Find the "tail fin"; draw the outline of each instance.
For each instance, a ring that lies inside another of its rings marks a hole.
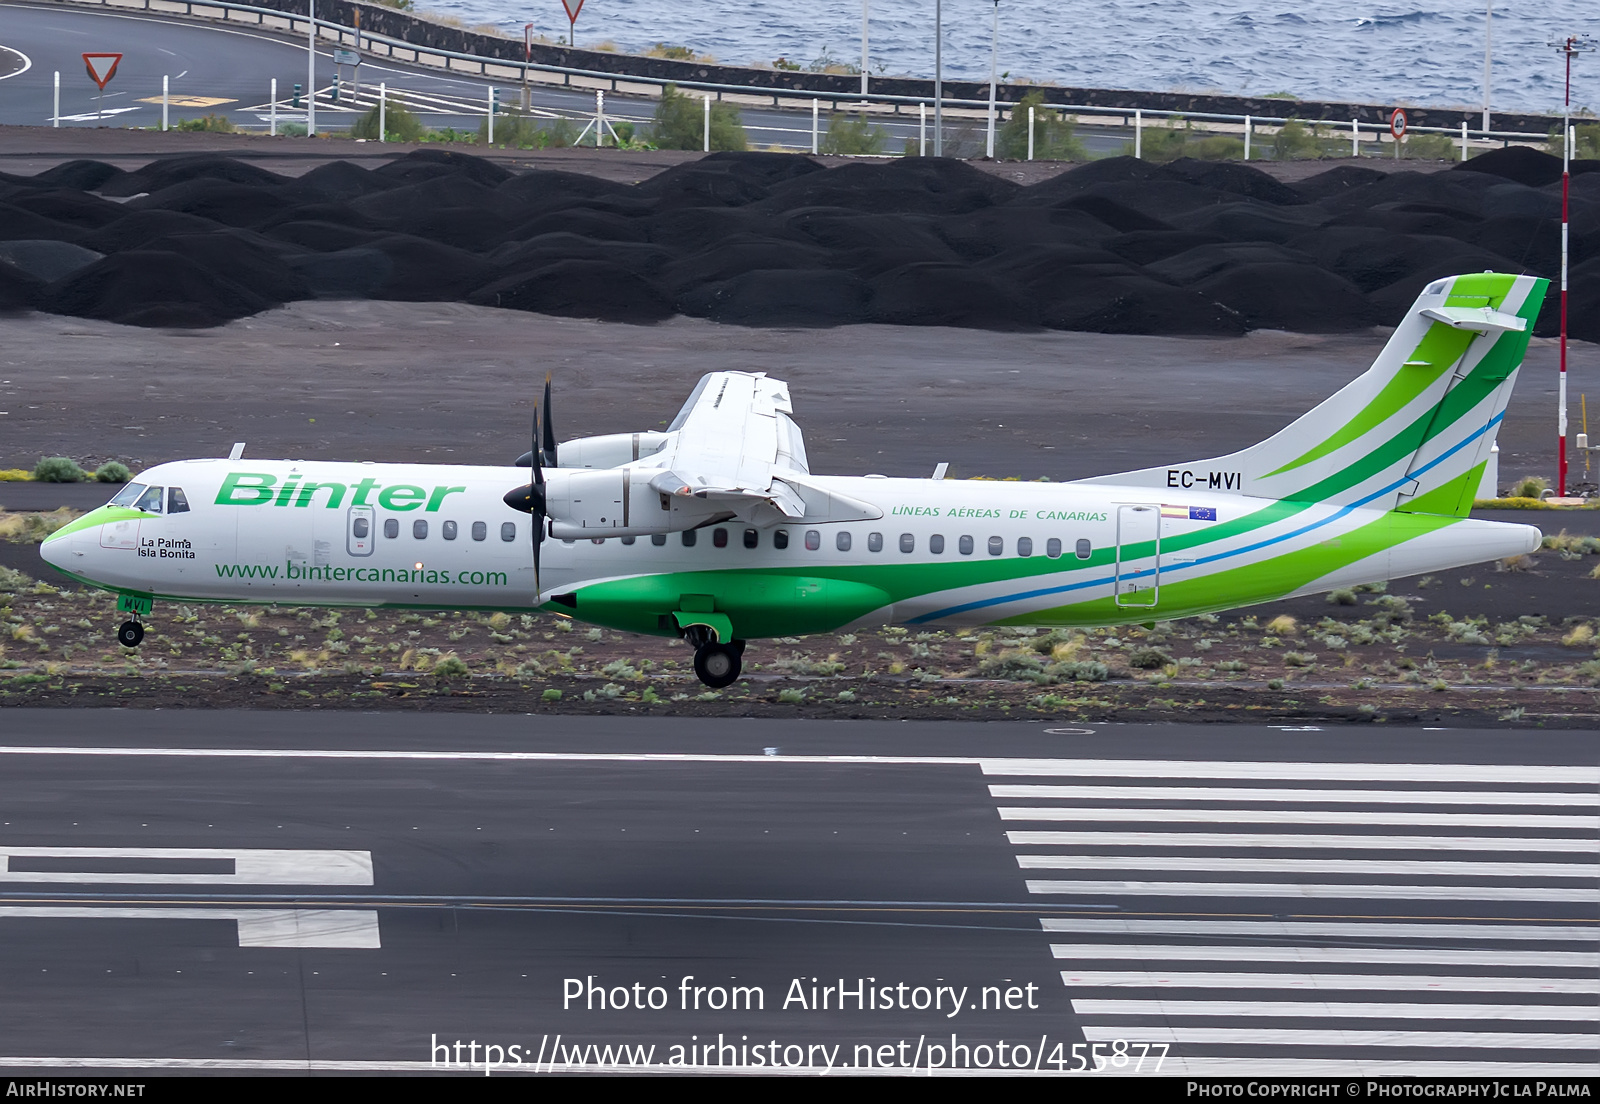
[[[1181,489],[1221,490],[1269,498],[1461,516],[1469,511],[1548,285],[1544,278],[1484,273],[1444,278],[1427,286],[1368,371],[1275,435],[1254,446],[1223,457],[1090,479],[1083,482]]]

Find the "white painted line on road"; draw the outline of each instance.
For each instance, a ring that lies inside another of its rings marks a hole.
[[[71,115],[62,115],[58,118],[63,122],[84,121],[91,121],[124,113],[140,110],[138,106],[114,107],[100,111]]]
[[[1060,974],[1065,985],[1076,988],[1192,988],[1286,990],[1453,992],[1512,992],[1595,995],[1600,987],[1594,978],[1539,977],[1535,978],[1454,976],[1378,975],[1343,973],[1314,974],[1266,972],[1247,973],[1132,970],[1114,971],[1064,971]]]
[[[32,847],[0,845],[0,882],[249,885],[373,885],[371,851],[343,850],[103,847]],[[32,857],[85,860],[109,859],[144,860],[232,860],[234,873],[110,872],[80,871],[31,871],[10,869],[13,859]]]
[[[1479,1047],[1551,1050],[1594,1049],[1600,1042],[1600,1034],[1522,1032],[1443,1032],[1396,1030],[1235,1028],[1116,1025],[1083,1025],[1084,1037],[1091,1042],[1120,1040],[1157,1043],[1425,1047],[1461,1049]]]
[[[1267,779],[1373,782],[1487,782],[1502,785],[1512,783],[1571,785],[1600,785],[1600,771],[1592,766],[1544,766],[1404,763],[1397,764],[1298,762],[1269,762],[1030,759],[983,759],[985,775],[1079,776],[1085,777]]]
[[[1593,903],[1596,894],[1593,887],[1561,888],[1530,886],[1412,886],[1400,885],[1206,882],[1143,882],[1107,880],[1030,880],[1026,883],[1029,893],[1108,896],[1213,897],[1260,897],[1333,899],[1418,900],[1477,900]]]
[[[1016,858],[1021,869],[1215,871],[1220,873],[1253,872],[1496,877],[1575,878],[1600,880],[1600,865],[1547,862],[1519,862],[1301,858],[1116,855],[1020,855]]]
[[[1495,1021],[1600,1022],[1600,1005],[1406,1003],[1297,1001],[1248,1001],[1072,999],[1074,1012],[1085,1016],[1199,1017],[1230,1017],[1377,1018],[1447,1020],[1462,1019]]]
[[[1498,852],[1536,852],[1545,851],[1594,853],[1598,843],[1591,837],[1450,836],[1281,833],[1043,831],[1007,831],[1008,842],[1018,846],[1149,846],[1174,847],[1371,850],[1448,850]]]
[[[1600,816],[1547,814],[1498,814],[1278,809],[1157,809],[1079,808],[1049,806],[1045,807],[999,807],[1002,820],[1021,821],[1126,822],[1166,822],[1189,823],[1433,825],[1452,827],[1491,827],[1600,830]]]
[[[1413,963],[1431,965],[1498,966],[1587,969],[1600,969],[1600,953],[1588,952],[1511,950],[1458,948],[1436,949],[1410,947],[1388,948],[1374,946],[1344,947],[1243,946],[1210,944],[1051,944],[1052,955],[1059,959],[1105,959],[1161,961],[1199,960],[1221,962],[1295,962],[1315,965],[1338,964]]]
[[[1419,922],[1362,922],[1328,921],[1138,919],[1120,918],[1042,918],[1041,925],[1046,932],[1133,934],[1174,934],[1204,936],[1243,935],[1257,938],[1312,936],[1351,937],[1372,937],[1388,939],[1454,939],[1576,941],[1600,941],[1600,926],[1435,923]]]
[[[240,947],[277,947],[375,949],[380,947],[377,913],[371,910],[214,908],[90,906],[24,906],[0,905],[0,917],[64,919],[148,919],[231,920],[236,922]]]
[[[1600,770],[1584,766],[1537,766],[1437,764],[1262,763],[996,758],[961,756],[820,755],[531,752],[122,747],[0,746],[0,754],[130,757],[389,760],[400,761],[575,762],[741,764],[978,765],[986,775],[1264,778],[1375,781],[1473,782],[1600,785]]]
[[[1565,806],[1600,806],[1600,792],[1544,791],[1489,791],[1290,789],[1275,788],[1156,786],[1061,786],[1026,784],[991,784],[988,789],[994,798],[1081,800],[1154,800],[1322,803],[1508,805]]]
[[[32,65],[32,59],[20,50],[8,46],[0,45],[0,52],[12,54],[21,60],[20,67],[11,72],[0,75],[0,80],[7,79],[18,76],[28,71]]]

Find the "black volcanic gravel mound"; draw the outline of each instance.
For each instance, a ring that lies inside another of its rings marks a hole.
[[[1553,276],[1559,261],[1560,160],[1524,147],[1490,151],[1448,172],[1342,165],[1289,186],[1245,163],[1182,160],[1164,165],[1121,157],[1092,162],[1028,187],[954,159],[903,158],[826,167],[808,156],[723,152],[679,164],[635,185],[548,169],[520,173],[454,150],[427,148],[372,168],[337,161],[291,179],[252,164],[214,155],[167,157],[130,172],[82,159],[31,177],[0,174],[0,242],[20,242],[0,265],[0,310],[28,307],[144,325],[208,326],[302,297],[461,301],[577,317],[648,323],[679,313],[749,326],[824,326],[863,322],[1003,328],[1042,327],[1131,334],[1230,335],[1256,327],[1332,333],[1397,322],[1423,286],[1440,276],[1486,269]],[[1572,184],[1572,333],[1595,339],[1600,313],[1600,162],[1576,162]],[[1534,332],[1554,332],[1553,295]]]
[[[206,327],[259,312],[277,304],[245,288],[217,272],[177,253],[152,250],[132,250],[111,255],[46,288],[45,307],[52,312],[136,325],[170,327]]]

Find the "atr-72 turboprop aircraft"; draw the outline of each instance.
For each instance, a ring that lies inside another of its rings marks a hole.
[[[717,372],[704,377],[667,430],[576,439],[557,446],[547,418],[522,471],[509,467],[245,460],[240,456],[167,462],[142,473],[109,503],[56,532],[41,546],[44,558],[71,577],[118,593],[123,644],[137,646],[154,599],[295,605],[546,610],[617,629],[688,639],[699,678],[715,688],[738,678],[745,640],[893,623],[945,627],[987,624],[1084,626],[1164,620],[1534,551],[1540,530],[1467,518],[1548,283],[1533,277],[1484,273],[1440,279],[1426,288],[1369,370],[1273,437],[1233,455],[1057,484],[812,475],[785,383],[759,373]]]

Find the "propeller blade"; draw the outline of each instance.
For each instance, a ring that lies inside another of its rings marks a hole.
[[[541,550],[544,534],[545,501],[544,496],[544,478],[540,454],[540,408],[536,403],[533,416],[533,446],[530,452],[530,466],[533,479],[531,499],[536,501],[536,510],[530,510],[532,558],[535,576],[536,600],[543,594],[540,573]],[[547,397],[549,386],[549,380],[547,375]]]
[[[542,459],[545,465],[553,467],[559,466],[558,457],[558,448],[553,425],[552,378],[548,372],[544,389],[544,417],[542,439]],[[540,444],[536,441],[535,448],[540,448]]]

